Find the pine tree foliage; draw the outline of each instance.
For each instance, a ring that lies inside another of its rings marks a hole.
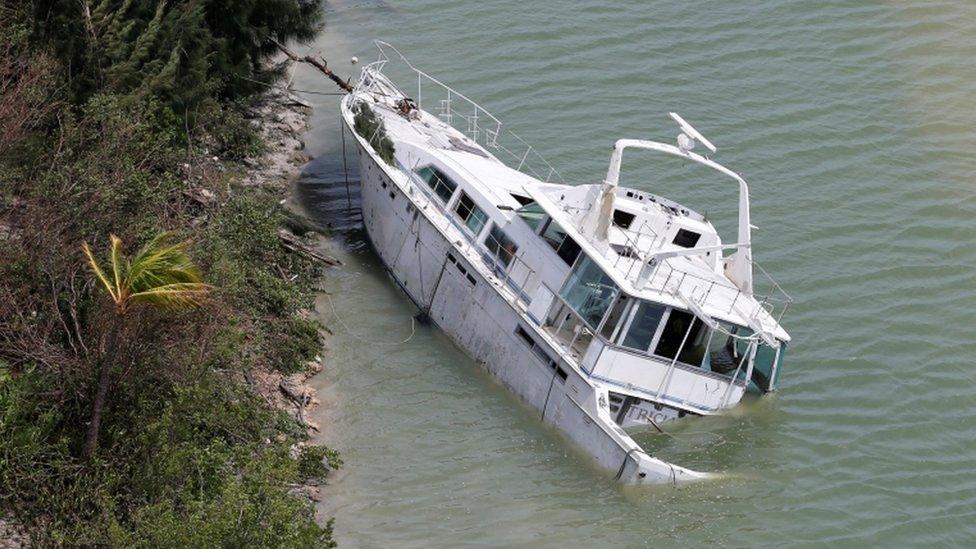
[[[387,135],[383,122],[366,103],[361,103],[355,107],[354,127],[355,131],[368,142],[385,162],[390,165],[394,165],[394,155],[395,151],[393,142]]]
[[[281,74],[281,67],[268,66],[267,60],[278,52],[271,39],[284,43],[310,41],[323,26],[322,0],[33,0],[34,31],[49,44],[69,68],[74,100],[80,104],[96,91],[156,96],[185,116],[209,97],[232,99],[258,91]]]

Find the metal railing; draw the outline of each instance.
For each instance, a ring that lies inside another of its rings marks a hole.
[[[410,97],[388,76],[383,72],[391,61],[397,60],[416,76],[416,105],[422,109],[425,102],[435,107],[429,111],[456,129],[485,150],[497,156],[501,153],[501,160],[511,167],[546,182],[563,180],[558,171],[529,144],[511,131],[505,130],[501,121],[474,101],[434,77],[415,67],[393,45],[377,40],[375,44],[380,52],[377,61],[364,65],[361,77],[356,86],[356,91],[379,92],[385,93],[383,83],[391,86],[400,95],[396,99],[405,99]],[[387,55],[390,50],[396,55]]]
[[[642,265],[642,258],[647,256],[644,254],[653,251],[658,244],[659,235],[651,228],[646,218],[638,229],[624,228],[618,225],[614,225],[625,237],[625,247],[630,253],[634,254],[631,258],[633,260],[625,275],[628,280],[632,278],[634,265]],[[614,267],[619,270],[619,264],[621,260],[627,258],[627,256],[617,252],[617,258],[614,263]],[[647,238],[650,238],[650,243],[645,243]]]
[[[727,313],[732,313],[743,295],[751,297],[757,302],[748,310],[743,312],[748,318],[759,319],[766,314],[778,323],[794,301],[757,262],[753,264],[765,278],[758,283],[769,286],[765,292],[745,292],[732,283],[704,277],[672,266],[669,261],[661,261],[648,278],[647,287],[677,296],[682,295],[694,300],[699,306],[704,306],[715,291],[727,291],[732,297]],[[657,283],[661,269],[666,269],[667,275],[661,283]]]

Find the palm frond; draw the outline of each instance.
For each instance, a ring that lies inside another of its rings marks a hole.
[[[148,303],[161,308],[170,309],[197,306],[203,303],[210,289],[210,285],[200,282],[177,282],[156,287],[132,294],[130,297],[131,301]]]
[[[88,260],[89,266],[99,280],[104,286],[114,301],[119,302],[119,296],[115,287],[105,274],[92,252],[87,242],[83,242],[82,247],[83,252]]]
[[[125,272],[128,270],[124,264],[125,260],[122,256],[122,240],[114,234],[110,234],[110,266],[112,270],[115,284],[117,300],[125,293],[123,283]]]
[[[111,235],[110,257],[115,285],[100,267],[86,244],[83,248],[96,275],[106,287],[123,314],[129,302],[141,302],[168,309],[201,305],[211,287],[202,282],[201,273],[187,253],[188,241],[176,242],[173,233],[163,232],[158,234],[138,251],[131,260],[123,257],[121,240]]]
[[[154,288],[179,283],[200,283],[202,279],[200,272],[186,252],[189,242],[185,241],[172,243],[173,237],[170,233],[163,233],[155,238],[141,250],[132,261],[128,283],[133,293],[139,293]]]
[[[155,286],[175,282],[198,282],[200,278],[200,273],[186,253],[189,242],[173,242],[174,234],[167,232],[162,232],[155,237],[140,250],[132,260],[129,276],[129,283],[136,292]]]

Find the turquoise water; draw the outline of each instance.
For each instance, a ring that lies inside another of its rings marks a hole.
[[[480,102],[544,154],[570,182],[597,182],[604,176],[611,143],[620,136],[673,141],[676,131],[666,112],[679,111],[720,148],[715,158],[744,175],[751,185],[755,256],[797,301],[784,321],[794,338],[779,393],[731,416],[688,422],[669,437],[648,437],[644,442],[658,454],[682,464],[729,474],[725,480],[696,485],[635,489],[615,485],[439,334],[428,327],[411,328],[412,306],[385,275],[354,224],[355,196],[346,204],[336,97],[307,95],[317,106],[307,141],[314,160],[297,188],[297,196],[316,217],[336,227],[333,249],[347,264],[327,277],[318,305],[321,317],[335,333],[320,384],[322,440],[342,450],[348,466],[327,486],[319,514],[337,518],[337,535],[344,546],[567,546],[836,545],[975,545],[976,537],[976,396],[974,368],[976,312],[976,3],[880,1],[628,2],[414,2],[330,2],[328,28],[316,45],[339,74],[354,75],[349,56],[373,59],[372,38],[393,42],[416,64]],[[735,216],[734,189],[696,178],[699,173],[637,153],[627,156],[622,183],[681,200],[720,222]],[[294,79],[299,89],[332,91],[332,84],[302,69]]]

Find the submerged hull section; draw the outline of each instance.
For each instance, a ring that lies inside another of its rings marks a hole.
[[[415,203],[397,180],[397,169],[387,166],[352,128],[352,115],[344,103],[342,118],[356,140],[360,160],[363,223],[370,242],[392,277],[420,310],[424,313],[462,349],[515,394],[538,411],[542,420],[553,425],[620,480],[631,483],[665,483],[704,478],[708,475],[669,464],[648,455],[616,424],[606,389],[587,379],[568,364],[561,361],[559,353],[547,341],[535,322],[503,295],[504,283],[489,274],[484,267],[472,263],[480,260],[462,252],[430,219],[426,210]],[[638,420],[646,417],[636,412]]]

